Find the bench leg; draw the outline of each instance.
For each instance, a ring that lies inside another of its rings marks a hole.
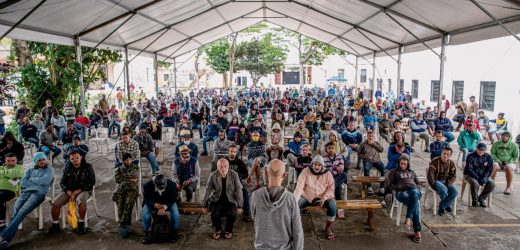
[[[368,209],[368,214],[367,223],[369,226],[370,231],[372,232],[376,230],[376,225],[374,215],[374,209]]]
[[[365,194],[366,185],[364,184],[362,184],[361,194],[361,198],[364,199],[365,199],[366,195]]]

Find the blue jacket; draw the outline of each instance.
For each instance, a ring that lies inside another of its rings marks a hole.
[[[218,131],[222,128],[220,124],[216,123],[218,124],[211,124],[207,125],[206,129],[205,130],[204,135],[211,137],[217,137],[218,135]]]
[[[370,123],[372,123],[372,126],[375,126],[377,121],[374,115],[372,115],[366,114],[363,118],[363,123],[366,128],[369,124]]]
[[[52,182],[54,178],[54,171],[52,167],[48,166],[45,168],[36,168],[34,167],[27,169],[24,176],[21,181],[21,191],[24,192],[31,191],[35,191],[41,194],[45,194],[47,193]]]
[[[396,168],[397,166],[397,162],[401,155],[401,153],[397,152],[394,145],[393,144],[389,146],[387,156],[388,162],[386,168],[388,170],[392,170]],[[410,151],[405,146],[404,153],[407,154],[410,158]]]
[[[348,129],[344,131],[341,137],[343,142],[347,145],[352,144],[360,144],[362,141],[362,134],[357,130],[353,131],[349,131]]]
[[[430,149],[430,159],[441,156],[442,150],[445,147],[449,146],[449,143],[445,142],[447,141],[443,141],[437,142],[439,141],[435,141],[431,143],[429,147]]]
[[[302,141],[299,142],[301,143],[297,143],[293,140],[291,140],[288,144],[287,146],[291,153],[298,155],[300,154],[300,148],[303,144],[307,144],[307,142],[302,140]]]
[[[415,119],[410,121],[410,127],[412,132],[416,133],[420,133],[425,132],[428,126],[426,122],[423,120],[415,120]]]
[[[480,185],[483,185],[488,182],[490,176],[493,168],[493,160],[490,154],[486,153],[482,156],[479,156],[475,151],[467,156],[466,163],[464,170],[464,175],[466,175],[477,180]]]
[[[435,123],[435,130],[441,130],[444,132],[451,132],[453,128],[451,121],[447,118],[442,119],[438,118],[440,119],[435,120],[434,125]]]

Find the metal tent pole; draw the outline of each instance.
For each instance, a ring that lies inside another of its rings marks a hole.
[[[359,58],[360,57],[356,56],[355,69],[355,78],[354,83],[355,81],[355,87],[357,90],[358,86],[358,74],[359,62]]]
[[[400,45],[398,49],[398,53],[397,68],[397,95],[399,96],[403,90],[401,88],[401,83],[400,85],[401,79],[401,75],[402,55],[404,47],[403,45]]]
[[[155,81],[156,99],[159,100],[159,86],[158,79],[159,81],[158,68],[158,64],[157,53],[154,53],[154,65]]]
[[[372,91],[371,99],[372,98],[375,96],[375,84],[376,78],[375,80],[376,72],[376,53],[374,50],[373,54],[372,71],[372,81],[370,83],[370,87]]]
[[[519,41],[520,41],[520,37],[509,29],[501,22],[487,10],[480,4],[477,1],[473,0],[469,0],[475,5],[488,16],[492,19],[500,26],[506,31],[514,37]]]
[[[129,102],[131,99],[131,93],[129,81],[129,62],[128,57],[129,59],[128,52],[128,47],[126,46],[124,46],[124,50],[125,60],[124,64],[125,78],[125,84],[127,91],[127,96]]]
[[[443,34],[442,37],[441,51],[440,62],[440,68],[439,87],[438,104],[438,109],[441,110],[442,95],[443,89],[444,73],[444,69],[446,57],[445,52],[446,46],[448,43],[449,38],[449,34]]]
[[[177,92],[177,71],[176,58],[172,59],[174,60],[174,96],[176,96]]]
[[[82,66],[82,54],[80,41],[80,37],[75,37],[74,41],[76,49],[76,58],[77,62],[79,65],[79,73],[80,93],[80,107],[81,113],[85,115],[85,91],[83,75]]]

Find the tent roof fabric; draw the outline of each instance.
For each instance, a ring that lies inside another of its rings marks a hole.
[[[7,36],[13,38],[69,45],[74,45],[74,37],[80,37],[82,45],[107,49],[121,49],[126,45],[131,53],[142,51],[142,55],[152,56],[156,52],[160,60],[170,60],[204,45],[262,21],[266,21],[324,42],[358,56],[396,54],[399,46],[404,44],[406,53],[428,49],[422,42],[433,48],[440,46],[442,34],[450,33],[450,44],[461,44],[510,35],[470,1],[456,0],[266,0],[84,0],[47,0]],[[520,33],[520,3],[512,0],[479,0],[480,4],[515,33]],[[0,33],[4,33],[43,0],[6,0],[0,3]]]

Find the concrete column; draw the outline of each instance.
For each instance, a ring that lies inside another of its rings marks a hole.
[[[402,63],[401,58],[403,52],[404,46],[402,45],[400,45],[398,49],[398,54],[397,67],[397,96],[400,96],[402,90],[401,87],[400,83],[401,79],[401,67]]]
[[[128,100],[130,100],[131,94],[130,86],[129,81],[129,66],[128,53],[128,49],[126,45],[124,48],[124,53],[125,59],[124,64],[125,78],[125,84],[127,91],[127,96]]]
[[[441,110],[441,106],[443,90],[444,74],[444,66],[446,58],[445,51],[447,45],[449,41],[449,34],[443,34],[442,39],[441,49],[440,60],[440,71],[439,84],[440,84],[438,100],[438,106],[439,110]]]

